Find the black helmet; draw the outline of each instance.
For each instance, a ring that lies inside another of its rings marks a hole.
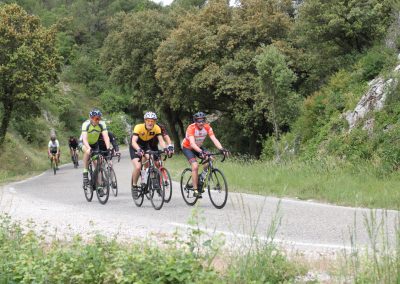
[[[195,121],[199,119],[204,119],[206,118],[206,114],[202,112],[198,112],[193,115],[193,120]]]

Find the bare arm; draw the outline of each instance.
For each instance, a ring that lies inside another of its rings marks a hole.
[[[102,133],[104,141],[106,145],[106,148],[109,149],[110,149],[110,141],[109,136],[107,131],[103,131]]]
[[[82,132],[82,140],[83,144],[87,150],[90,150],[91,148],[88,142],[87,136],[87,132]]]
[[[140,148],[140,147],[137,142],[138,140],[138,136],[134,135],[133,134],[131,142],[132,146],[135,150],[139,150]]]
[[[210,138],[214,144],[219,150],[223,149],[223,148],[221,144],[217,138],[216,139],[215,135],[211,135],[213,136],[210,136]]]
[[[167,145],[172,145],[173,144],[169,136],[170,135],[166,135],[164,136],[163,137],[163,138],[165,141]]]
[[[159,143],[164,150],[166,147],[164,140],[162,136],[163,135],[158,135],[158,139]]]

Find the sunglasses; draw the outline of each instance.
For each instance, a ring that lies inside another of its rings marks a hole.
[[[96,122],[100,121],[100,117],[96,116],[97,117],[92,117],[93,122],[94,121],[98,121]]]
[[[205,120],[203,119],[199,119],[201,120],[196,120],[196,123],[205,123]]]
[[[145,119],[145,122],[154,123],[155,123],[155,120],[153,119]]]

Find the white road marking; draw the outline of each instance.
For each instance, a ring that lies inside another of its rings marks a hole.
[[[228,236],[236,238],[242,238],[249,239],[253,238],[258,240],[267,241],[271,241],[271,239],[274,243],[283,244],[288,244],[296,246],[320,248],[326,249],[343,250],[341,249],[347,250],[351,250],[351,247],[343,245],[328,244],[318,243],[312,243],[293,241],[287,241],[275,238],[273,240],[270,238],[259,236],[252,236],[244,234],[228,232],[227,231],[215,230],[205,228],[197,227],[186,224],[171,222],[168,224],[178,227],[197,230],[198,229],[210,233],[222,234]]]

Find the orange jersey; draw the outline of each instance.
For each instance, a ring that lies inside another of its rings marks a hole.
[[[210,136],[214,135],[214,133],[210,125],[208,124],[204,124],[204,127],[201,129],[197,128],[195,123],[189,125],[186,131],[186,135],[182,143],[182,146],[189,149],[193,149],[190,145],[189,137],[192,136],[194,137],[196,145],[200,147],[203,143],[208,134]]]

